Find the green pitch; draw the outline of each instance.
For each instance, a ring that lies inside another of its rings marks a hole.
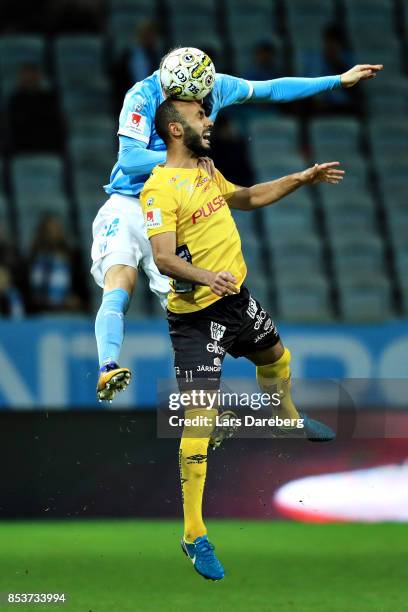
[[[408,585],[406,574],[408,547],[408,527],[403,525],[306,525],[286,522],[212,521],[208,523],[210,535],[226,568],[227,576],[222,582],[214,583],[201,578],[181,552],[179,545],[181,523],[172,521],[73,521],[67,522],[17,523],[0,523],[0,591],[33,592],[66,592],[70,601],[66,605],[5,606],[0,609],[15,610],[67,610],[81,612],[194,612],[222,611],[245,612],[391,612],[407,609]]]

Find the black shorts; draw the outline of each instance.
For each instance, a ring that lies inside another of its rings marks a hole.
[[[280,339],[276,326],[267,312],[250,294],[247,288],[243,286],[239,294],[222,298],[208,307],[194,313],[178,314],[167,311],[168,324],[174,352],[174,364],[176,376],[181,389],[197,388],[197,382],[210,381],[210,387],[218,388],[223,359],[227,353],[236,358],[247,355],[256,351],[269,348],[278,343]]]

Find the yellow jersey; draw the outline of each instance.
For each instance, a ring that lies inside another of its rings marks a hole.
[[[224,196],[235,192],[235,186],[224,178],[217,170],[214,180],[201,168],[190,169],[172,168],[159,165],[153,171],[146,183],[140,197],[149,238],[160,233],[176,232],[177,249],[176,254],[197,267],[216,272],[227,270],[237,278],[236,286],[241,287],[247,271],[241,248],[241,241],[236,225]],[[221,298],[211,291],[209,287],[171,280],[171,290],[168,300],[168,309],[175,313],[191,313],[205,308]]]

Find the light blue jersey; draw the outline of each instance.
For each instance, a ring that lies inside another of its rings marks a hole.
[[[164,97],[160,82],[159,71],[155,71],[152,75],[137,83],[127,92],[119,119],[119,126],[118,135],[127,137],[121,145],[117,162],[113,168],[110,178],[110,183],[103,188],[108,194],[119,193],[125,195],[139,195],[153,167],[166,160],[166,147],[164,142],[157,134],[154,122],[157,108],[164,101]],[[214,121],[221,109],[228,106],[245,102],[252,95],[252,85],[246,80],[222,74],[217,74],[213,90],[206,99],[206,104],[210,118]],[[147,149],[158,153],[158,156],[150,156],[144,164],[143,155],[138,157],[140,161],[131,173],[127,173],[126,161],[122,161],[121,157],[126,155],[126,144],[130,138],[137,142],[130,143],[133,148]]]
[[[155,111],[164,99],[158,69],[152,75],[137,83],[127,92],[119,120],[119,149],[118,160],[112,171],[109,184],[104,187],[108,194],[118,193],[123,195],[138,196],[155,165],[166,161],[166,146],[155,130]],[[217,73],[214,86],[211,92],[203,101],[208,116],[214,121],[222,108],[250,101],[284,103],[342,87],[340,75],[311,78],[286,77],[263,81],[250,81],[228,75]]]

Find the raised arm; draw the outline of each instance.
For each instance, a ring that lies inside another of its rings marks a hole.
[[[337,184],[343,179],[344,171],[338,168],[340,162],[327,162],[329,163],[316,164],[312,167],[300,172],[280,178],[276,180],[255,185],[249,188],[239,187],[230,195],[225,196],[230,208],[249,211],[269,205],[273,204],[302,186],[315,184],[321,182],[325,182],[333,184]]]
[[[235,287],[236,278],[230,273],[226,271],[221,271],[217,273],[194,266],[190,263],[184,260],[176,254],[176,232],[164,232],[150,237],[154,260],[160,272],[176,280],[207,286],[218,296],[232,295],[240,291]]]
[[[322,92],[342,87],[347,88],[351,87],[363,80],[374,78],[383,67],[382,65],[363,64],[355,66],[341,75],[325,76],[313,78],[299,77],[286,77],[262,81],[249,81],[244,79],[223,74],[217,74],[217,88],[216,92],[220,97],[220,106],[225,107],[230,105],[254,102],[270,102],[283,103],[312,96]]]
[[[376,65],[366,64],[364,65],[356,65],[348,71],[340,75],[309,78],[288,77],[264,81],[249,81],[254,91],[248,101],[257,101],[266,102],[270,101],[279,102],[287,102],[312,96],[325,91],[342,87],[347,88],[352,87],[362,80],[366,80],[375,77],[378,71],[382,69],[383,65]]]

